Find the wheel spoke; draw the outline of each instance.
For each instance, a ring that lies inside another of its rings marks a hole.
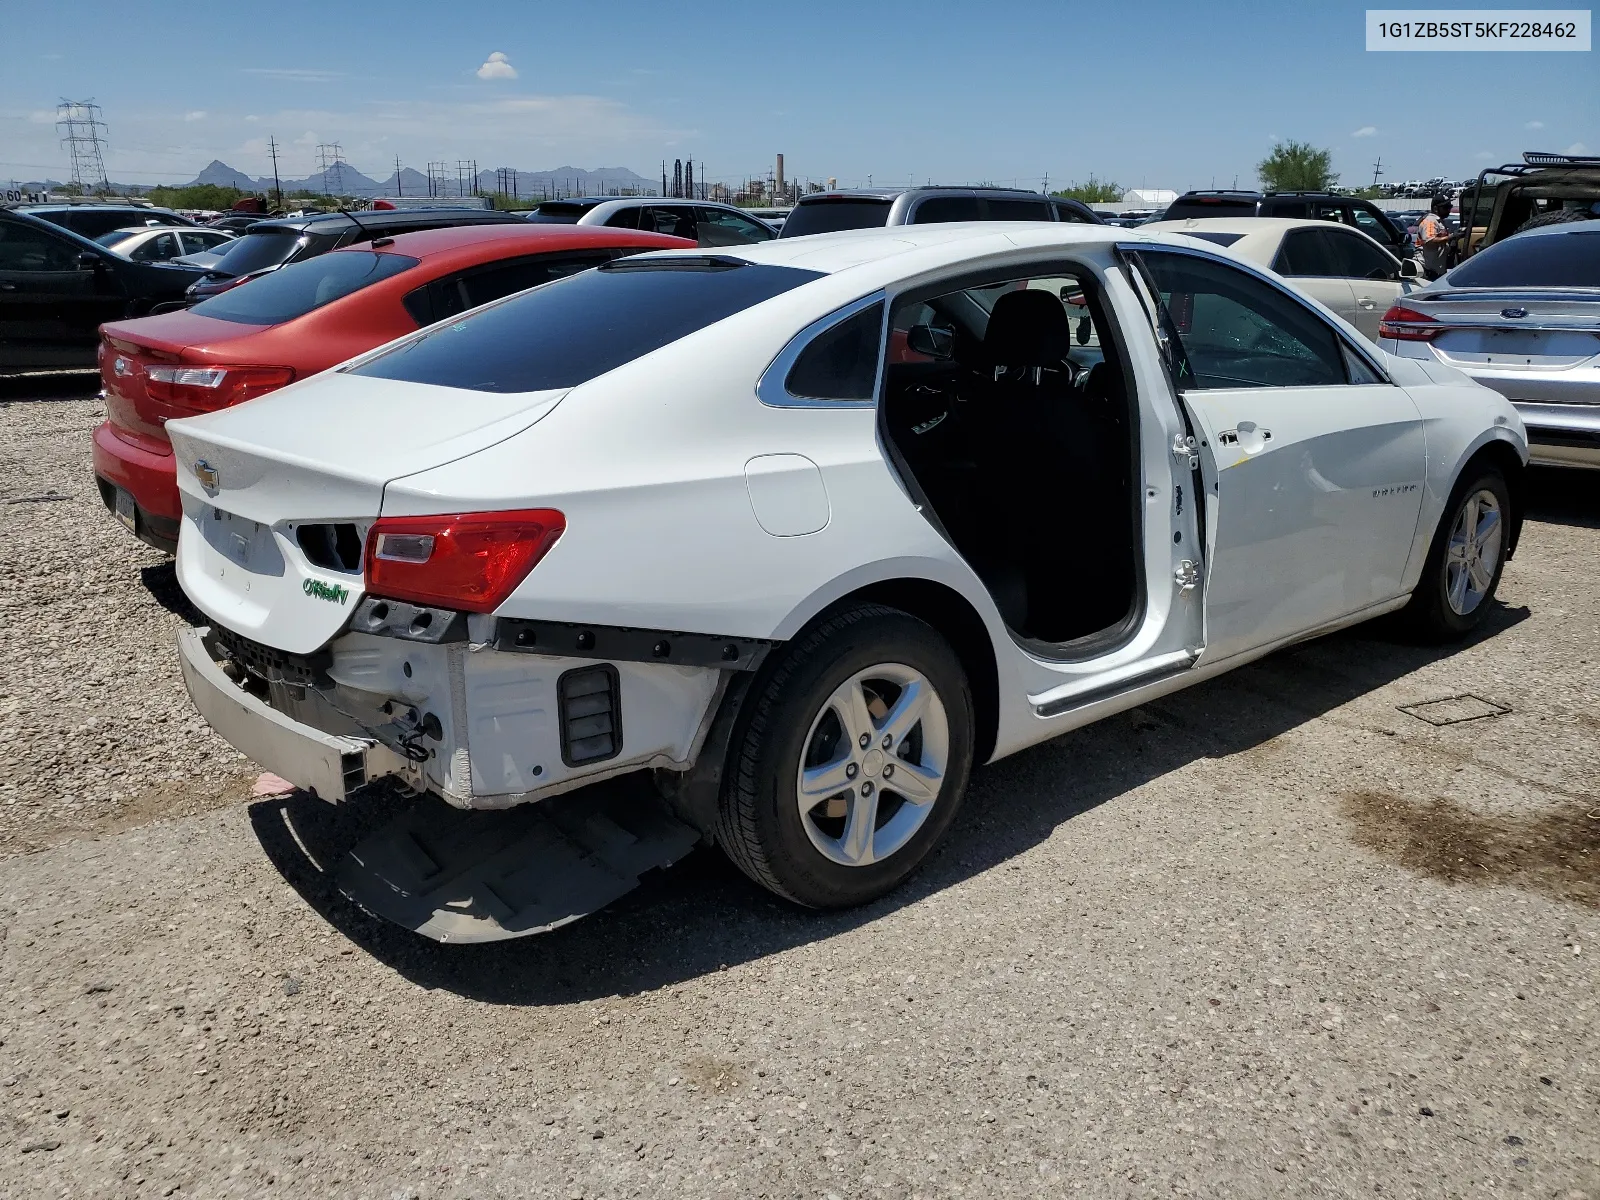
[[[854,865],[865,865],[873,861],[872,848],[877,816],[878,796],[876,789],[864,797],[858,788],[852,795],[847,823],[840,845],[844,857]]]
[[[1464,534],[1469,538],[1476,527],[1478,522],[1480,507],[1480,503],[1476,494],[1468,499],[1463,511],[1460,526]]]
[[[1454,564],[1463,562],[1465,560],[1468,544],[1464,537],[1459,539],[1453,537],[1448,544],[1446,558],[1447,562]]]
[[[942,782],[942,775],[916,764],[896,759],[894,775],[883,784],[886,789],[896,793],[909,803],[920,806],[932,803],[937,798]]]
[[[1491,580],[1491,572],[1481,560],[1476,560],[1468,568],[1466,573],[1470,575],[1472,590],[1479,595],[1487,593]]]
[[[902,690],[894,706],[887,715],[879,729],[880,734],[887,734],[890,738],[889,747],[892,752],[909,736],[928,708],[931,690],[926,684],[919,681],[907,684]]]
[[[1463,567],[1453,568],[1448,577],[1448,598],[1453,609],[1458,613],[1465,614],[1465,600],[1469,578],[1468,571]]]
[[[853,786],[846,770],[851,764],[853,747],[851,743],[845,756],[832,762],[805,769],[802,773],[801,797],[804,802],[801,807],[807,811],[812,806],[812,802],[832,796]]]
[[[870,736],[876,731],[860,679],[851,679],[838,688],[829,701],[840,721],[845,735],[849,740],[851,754],[858,748],[860,737],[864,734]]]
[[[1475,528],[1473,540],[1480,550],[1485,547],[1491,538],[1498,536],[1500,526],[1501,514],[1497,508],[1489,508],[1484,510]]]

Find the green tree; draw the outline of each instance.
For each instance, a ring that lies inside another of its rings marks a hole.
[[[237,188],[206,184],[183,187],[158,187],[150,189],[146,196],[155,204],[162,207],[182,209],[226,210],[247,194]]]
[[[1265,189],[1271,191],[1320,191],[1330,189],[1339,177],[1331,169],[1331,154],[1329,150],[1316,148],[1309,144],[1291,140],[1276,144],[1271,153],[1257,164],[1258,176]]]
[[[1087,204],[1100,203],[1113,203],[1121,200],[1125,190],[1115,182],[1097,179],[1092,173],[1087,183],[1075,184],[1050,194],[1056,197],[1076,200]]]

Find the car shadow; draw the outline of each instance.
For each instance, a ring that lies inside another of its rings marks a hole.
[[[1206,683],[1072,732],[975,772],[964,807],[942,843],[908,884],[873,904],[845,912],[807,911],[778,900],[748,881],[717,851],[699,849],[671,868],[645,877],[638,889],[598,913],[545,934],[487,945],[441,945],[368,915],[343,897],[332,881],[345,852],[392,817],[406,801],[377,787],[338,807],[299,793],[260,802],[249,809],[254,831],[270,859],[306,902],[350,940],[415,983],[498,1005],[548,1005],[651,991],[848,931],[996,867],[1041,843],[1076,817],[1201,758],[1223,757],[1248,750],[1381,686],[1465,647],[1423,647],[1394,640],[1384,625],[1369,625],[1285,651]],[[1473,640],[1493,637],[1528,617],[1528,611],[1498,605]],[[596,787],[640,786],[637,777]]]
[[[1575,468],[1537,467],[1528,471],[1525,477],[1526,516],[1528,520],[1593,529],[1600,528],[1600,472]]]
[[[170,560],[161,563],[140,567],[140,580],[143,587],[160,605],[192,626],[207,624],[208,618],[196,608],[183,591],[176,577],[175,563]]]

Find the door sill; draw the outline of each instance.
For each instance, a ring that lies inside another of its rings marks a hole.
[[[1109,698],[1181,675],[1191,670],[1198,657],[1196,651],[1182,650],[1140,662],[1113,678],[1096,681],[1085,687],[1081,684],[1068,685],[1029,697],[1036,716],[1043,718],[1054,718],[1093,705]]]

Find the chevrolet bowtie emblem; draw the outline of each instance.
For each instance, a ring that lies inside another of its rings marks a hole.
[[[195,462],[193,469],[195,476],[204,489],[214,491],[218,489],[220,482],[220,472],[204,459],[200,459]]]

